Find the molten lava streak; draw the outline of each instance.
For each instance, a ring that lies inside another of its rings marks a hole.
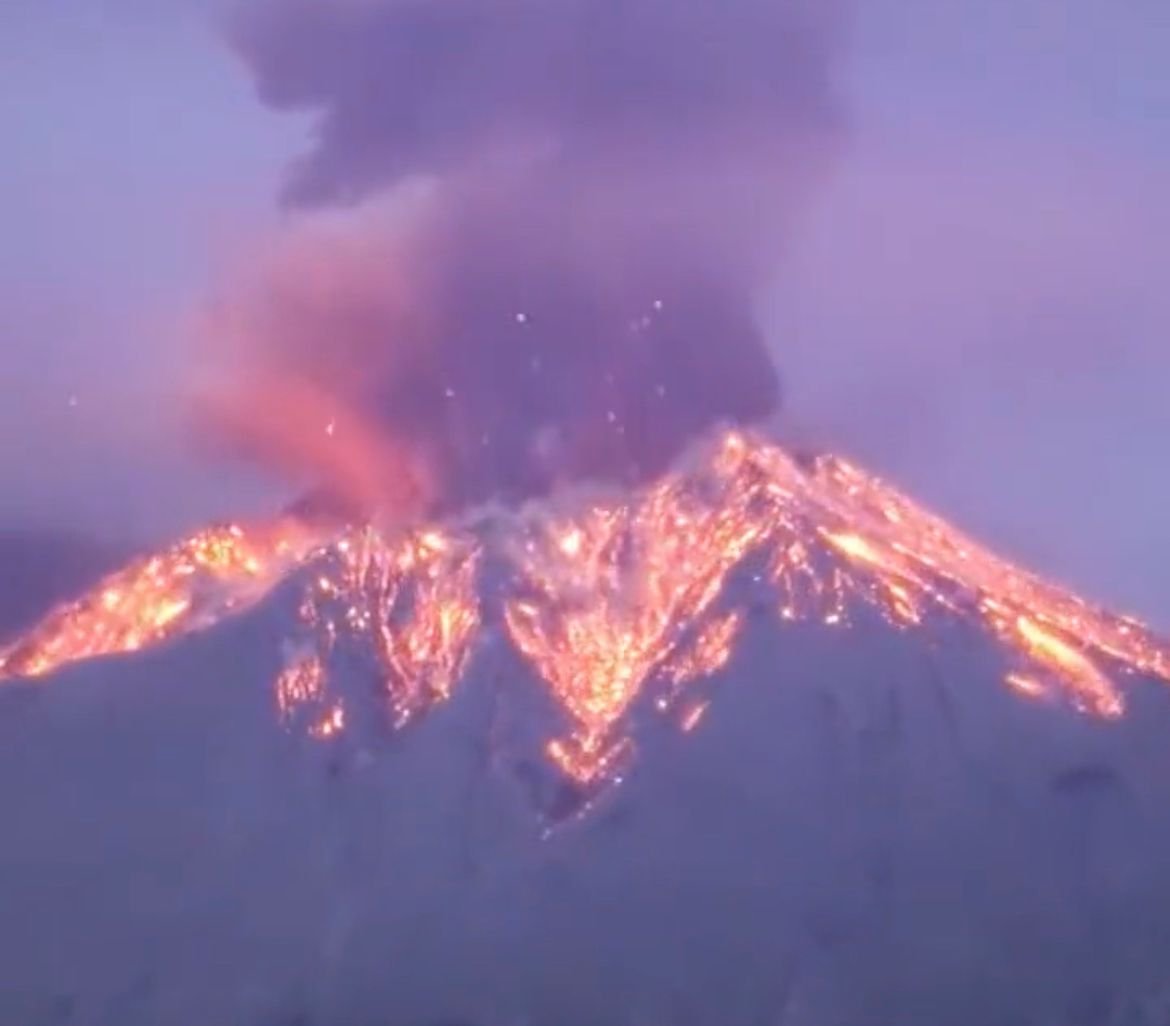
[[[311,531],[295,520],[282,519],[270,524],[246,528],[236,525],[208,527],[159,554],[137,560],[104,580],[88,594],[54,609],[26,635],[0,651],[0,676],[41,676],[66,664],[103,655],[136,651],[211,624],[260,600],[292,567],[302,562],[317,543]]]
[[[344,722],[344,698],[329,698],[327,683],[329,661],[357,648],[372,656],[393,725],[398,728],[449,697],[465,666],[480,618],[475,579],[480,549],[466,539],[455,539],[433,529],[390,542],[369,527],[347,531],[321,554],[299,607],[299,618],[309,634],[308,644],[289,660],[276,685],[277,705],[286,723],[305,705],[313,709],[311,732],[324,737],[340,731]]]
[[[745,616],[727,583],[735,573],[750,571],[773,586],[778,620],[842,624],[866,606],[900,629],[913,629],[931,615],[973,620],[993,635],[1012,659],[1004,683],[1028,699],[1064,698],[1084,712],[1111,718],[1125,711],[1117,673],[1138,673],[1170,680],[1170,647],[1133,620],[1110,614],[998,557],[880,481],[836,456],[798,462],[777,445],[740,433],[727,433],[684,468],[630,497],[579,503],[576,508],[486,515],[478,527],[443,526],[391,536],[359,524],[324,537],[285,519],[265,528],[212,528],[104,580],[92,593],[52,611],[41,624],[0,653],[0,676],[41,676],[66,663],[161,643],[248,607],[279,582],[295,574],[302,588],[297,630],[289,642],[285,669],[275,684],[275,702],[282,721],[323,740],[345,733],[352,715],[338,660],[364,660],[381,681],[375,698],[399,728],[450,697],[464,673],[483,623],[497,623],[553,699],[564,725],[545,750],[550,762],[577,785],[594,786],[619,774],[633,755],[630,714],[646,703],[670,714],[684,731],[697,727],[707,707],[689,685],[716,672],[730,659]],[[502,588],[484,588],[486,562],[502,567]]]

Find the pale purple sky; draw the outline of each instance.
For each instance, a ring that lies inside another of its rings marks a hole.
[[[1163,450],[1170,426],[1170,131],[1170,23],[1159,0],[861,0],[842,74],[855,125],[848,153],[808,216],[765,307],[788,392],[790,431],[850,450],[974,531],[1039,568],[1170,627],[1170,481]],[[185,459],[175,392],[185,365],[184,318],[233,252],[275,219],[274,199],[284,164],[305,146],[306,122],[276,117],[256,103],[245,73],[224,52],[206,18],[193,7],[142,0],[12,0],[0,6],[0,224],[0,342],[5,389],[0,411],[0,524],[34,520],[107,532],[161,534],[262,499],[261,490]]]

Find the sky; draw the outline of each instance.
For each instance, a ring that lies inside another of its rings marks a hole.
[[[1170,422],[1170,290],[1161,285],[1170,250],[1170,25],[1156,0],[860,0],[839,74],[852,123],[847,146],[831,179],[811,201],[761,306],[786,389],[784,430],[808,442],[846,450],[1006,552],[1101,599],[1170,626],[1170,486],[1162,453]],[[35,522],[123,538],[163,537],[209,517],[265,508],[274,486],[199,460],[188,447],[178,394],[189,373],[191,313],[239,251],[273,225],[283,168],[307,146],[311,124],[300,117],[277,116],[257,102],[247,75],[222,46],[205,11],[172,3],[125,0],[11,0],[0,7],[0,224],[0,352],[5,398],[0,407],[0,525]]]

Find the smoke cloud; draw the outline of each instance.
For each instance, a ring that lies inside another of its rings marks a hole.
[[[251,6],[232,20],[230,38],[271,108],[316,114],[316,144],[288,175],[288,230],[230,290],[210,324],[231,359],[230,383],[206,405],[219,437],[238,451],[314,479],[345,502],[416,507],[457,505],[491,496],[514,499],[543,492],[565,477],[633,481],[660,472],[695,435],[719,421],[752,422],[768,417],[779,405],[780,383],[753,309],[801,210],[834,153],[843,125],[832,82],[843,0],[350,0],[272,0]]]

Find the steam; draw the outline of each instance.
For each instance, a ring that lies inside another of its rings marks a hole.
[[[231,385],[207,406],[220,438],[248,455],[308,477],[345,502],[412,508],[538,494],[565,477],[633,481],[661,471],[690,439],[718,421],[755,422],[775,412],[781,391],[769,349],[754,316],[754,298],[772,273],[797,215],[831,158],[841,129],[831,78],[842,0],[345,0],[272,0],[248,8],[232,23],[231,38],[271,107],[317,114],[316,146],[291,170],[284,197],[290,213],[286,232],[229,293],[211,324],[232,357]]]

